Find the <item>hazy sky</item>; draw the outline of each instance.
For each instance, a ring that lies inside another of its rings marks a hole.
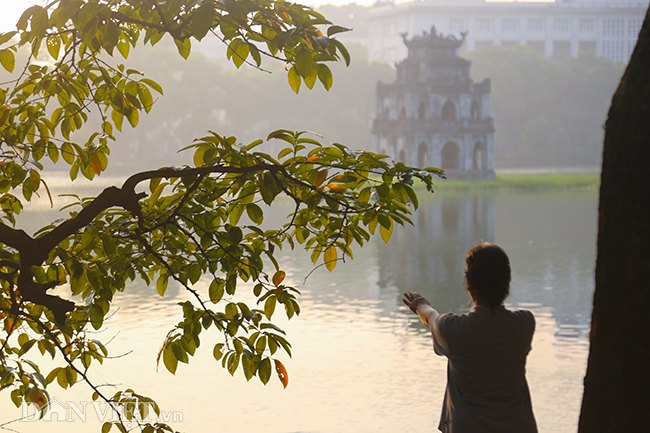
[[[0,31],[6,31],[12,29],[23,11],[32,4],[42,4],[46,2],[43,0],[0,0]],[[307,5],[317,6],[323,4],[327,4],[344,5],[353,2],[353,0],[298,0],[297,2]],[[376,0],[354,0],[355,3],[365,5],[373,4]],[[503,1],[515,1],[513,0],[500,0]],[[526,2],[531,0],[522,0]],[[398,3],[403,1],[397,0]],[[541,1],[539,0],[532,0],[535,1]]]
[[[42,4],[46,2],[40,0],[0,0],[0,30],[6,31],[12,28],[15,24],[23,11],[31,5],[36,4]],[[325,3],[340,5],[351,3],[351,0],[304,0],[299,2],[303,4],[316,6]],[[358,4],[368,5],[374,3],[374,0],[354,0]]]

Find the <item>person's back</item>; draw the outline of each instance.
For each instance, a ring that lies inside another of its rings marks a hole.
[[[440,315],[420,294],[409,292],[405,293],[403,301],[422,321],[431,331],[435,353],[448,357],[448,378],[439,429],[445,433],[537,433],[529,391],[525,376],[525,362],[531,346],[535,325],[534,316],[528,311],[509,311],[502,304],[509,293],[511,276],[509,259],[504,251],[494,244],[483,243],[469,250],[466,256],[466,274],[467,288],[476,306],[468,313],[459,315],[451,313]]]
[[[502,307],[475,307],[470,313],[459,315],[451,313],[438,316],[431,325],[434,338],[434,348],[437,354],[446,356],[449,360],[448,367],[448,383],[439,427],[442,432],[512,432],[525,433],[537,431],[533,415],[529,392],[525,376],[525,361],[530,348],[535,325],[534,317],[527,311],[510,311]]]

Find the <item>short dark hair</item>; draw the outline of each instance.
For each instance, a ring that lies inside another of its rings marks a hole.
[[[511,270],[508,256],[502,248],[492,243],[484,242],[471,248],[466,255],[466,263],[465,274],[467,279],[471,284],[476,296],[480,299],[481,302],[492,308],[500,306],[509,294],[511,278]]]

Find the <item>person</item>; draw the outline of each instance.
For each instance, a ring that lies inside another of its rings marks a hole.
[[[493,243],[482,243],[470,249],[466,256],[466,267],[465,272],[467,289],[475,305],[468,314],[447,313],[440,315],[425,298],[414,292],[405,292],[403,301],[422,321],[431,331],[435,353],[448,358],[447,383],[439,428],[443,433],[485,433],[489,432],[508,433],[538,433],[525,373],[526,357],[530,350],[536,320],[531,312],[523,310],[511,311],[505,308],[503,302],[509,293],[511,277],[509,258],[503,249]]]

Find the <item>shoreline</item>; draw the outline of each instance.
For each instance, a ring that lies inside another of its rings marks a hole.
[[[496,191],[535,191],[558,190],[581,190],[598,191],[600,184],[600,173],[588,172],[559,172],[497,172],[495,179],[460,180],[446,179],[439,179],[434,181],[434,192]]]

